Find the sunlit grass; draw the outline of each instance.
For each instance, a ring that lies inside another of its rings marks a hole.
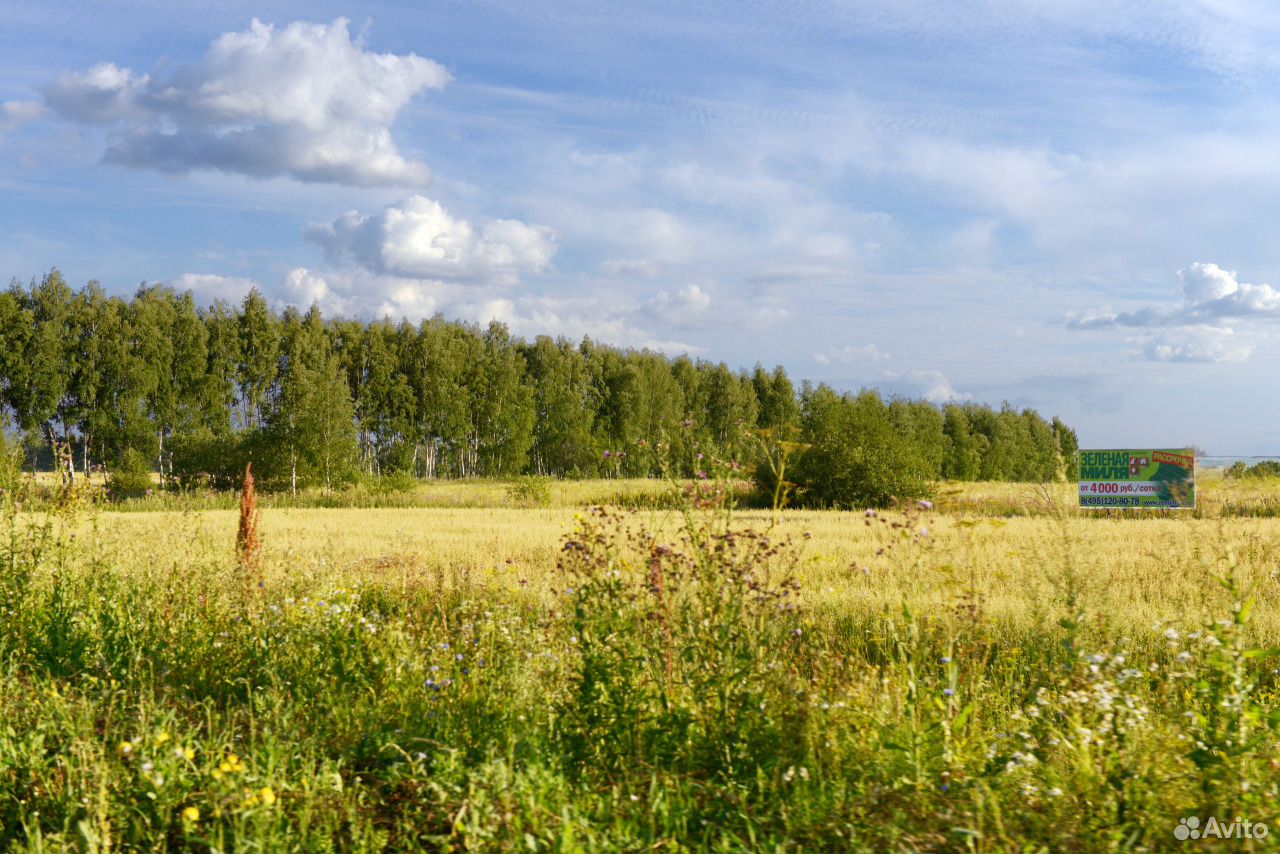
[[[731,518],[712,500],[634,500],[671,489],[662,483],[603,481],[554,485],[550,507],[525,506],[500,482],[437,484],[436,506],[374,509],[265,506],[261,516],[263,587],[247,588],[238,574],[233,510],[120,512],[85,505],[56,514],[8,512],[0,544],[0,847],[9,850],[962,850],[1169,850],[1179,818],[1194,815],[1275,823],[1277,674],[1266,650],[1280,645],[1280,519],[1222,515],[1222,507],[1267,504],[1277,485],[1206,480],[1200,513],[1133,516],[1075,511],[1069,486],[944,486],[934,509],[912,504],[896,512],[794,512],[740,511]],[[659,509],[590,511],[579,505],[612,499]],[[1269,839],[1230,839],[1230,850],[1268,850]]]

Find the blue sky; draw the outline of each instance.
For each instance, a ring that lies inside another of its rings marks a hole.
[[[126,295],[144,280],[193,289],[202,301],[238,297],[255,284],[279,304],[319,302],[328,313],[505,320],[518,334],[590,335],[615,344],[690,353],[739,366],[784,363],[794,376],[914,396],[1034,406],[1078,426],[1086,447],[1198,445],[1221,454],[1280,453],[1278,341],[1280,258],[1269,235],[1280,214],[1278,11],[1248,0],[1148,4],[1115,2],[603,3],[454,2],[408,4],[220,3],[204,10],[168,3],[0,4],[0,271],[24,281],[57,265],[75,285],[93,279]]]

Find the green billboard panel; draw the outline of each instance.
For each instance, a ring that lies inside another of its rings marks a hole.
[[[1191,509],[1195,507],[1194,469],[1195,459],[1193,449],[1145,450],[1080,450],[1079,455],[1079,506],[1089,508],[1146,508]]]

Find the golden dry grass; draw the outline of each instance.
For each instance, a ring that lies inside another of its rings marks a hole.
[[[946,614],[961,604],[979,607],[985,616],[1023,628],[1058,620],[1074,595],[1092,621],[1122,632],[1148,632],[1161,621],[1198,622],[1229,607],[1216,580],[1234,560],[1240,581],[1257,592],[1256,628],[1262,641],[1280,644],[1280,518],[1201,518],[1189,513],[1139,517],[1082,513],[1070,509],[1071,486],[978,485],[943,487],[938,510],[913,515],[802,511],[784,511],[777,535],[794,537],[801,553],[799,576],[811,605],[843,611],[900,608],[904,602],[921,614]],[[268,582],[364,578],[409,585],[474,585],[487,592],[543,598],[556,591],[555,565],[559,548],[580,510],[563,506],[546,509],[495,506],[398,509],[276,509],[263,512],[264,564]],[[237,516],[232,510],[199,512],[99,513],[95,533],[117,565],[140,568],[182,566],[193,572],[231,560]],[[505,503],[499,484],[452,484],[435,487],[461,503]],[[557,504],[617,494],[617,481],[558,485]],[[1242,494],[1242,486],[1209,478],[1203,488],[1202,509]],[[983,514],[1013,502],[1032,512],[1043,512],[1054,505],[1068,510],[1060,514],[999,518]],[[676,521],[668,511],[636,511],[655,530],[671,530]],[[759,510],[738,513],[741,523],[766,528],[771,515]]]

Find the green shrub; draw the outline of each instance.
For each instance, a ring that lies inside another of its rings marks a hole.
[[[813,396],[807,403],[805,448],[788,473],[788,479],[796,484],[795,503],[813,507],[886,507],[898,500],[917,499],[933,494],[933,483],[929,464],[911,438],[898,432],[888,417],[887,407],[876,393],[838,396],[828,390]],[[764,491],[772,491],[771,473],[762,468],[756,479]]]
[[[153,490],[154,484],[151,465],[141,452],[129,447],[122,453],[118,462],[109,472],[107,487],[109,497],[113,500],[118,501],[145,496]]]
[[[1246,465],[1243,461],[1237,461],[1225,471],[1226,477],[1234,479],[1255,478],[1269,478],[1280,477],[1280,460],[1263,460],[1251,466]]]
[[[525,475],[511,482],[507,487],[507,495],[514,504],[526,506],[549,507],[552,502],[551,478],[531,475]]]

